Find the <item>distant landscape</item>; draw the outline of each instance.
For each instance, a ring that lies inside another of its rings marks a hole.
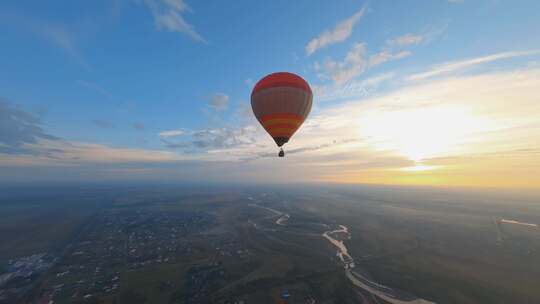
[[[536,195],[482,190],[467,190],[408,187],[314,185],[249,187],[223,186],[57,186],[3,189],[0,198],[0,209],[3,216],[0,222],[0,303],[279,303],[284,300],[290,303],[539,303],[538,283],[540,274],[540,206]]]
[[[540,0],[437,0],[247,1],[143,0],[42,1],[1,0],[0,5],[0,304],[511,304],[540,304]]]

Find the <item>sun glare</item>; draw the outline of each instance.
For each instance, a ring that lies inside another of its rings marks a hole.
[[[400,169],[401,171],[412,172],[416,172],[429,171],[434,170],[440,167],[441,166],[432,166],[420,164],[416,164],[415,166],[402,168]]]
[[[392,150],[409,159],[419,163],[425,159],[453,155],[468,148],[467,143],[469,136],[489,129],[490,123],[488,119],[474,115],[471,111],[465,108],[444,106],[426,108],[386,111],[382,110],[372,111],[362,118],[360,131],[362,136],[367,139],[378,150]],[[424,171],[426,166],[419,166],[417,171]]]

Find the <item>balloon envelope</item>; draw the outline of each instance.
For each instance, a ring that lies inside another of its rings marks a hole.
[[[309,85],[303,78],[295,74],[286,72],[278,72],[266,76],[259,81],[255,86],[251,95],[251,103],[253,112],[257,119],[274,140],[279,147],[288,142],[293,135],[299,128],[305,120],[311,110],[313,94]]]

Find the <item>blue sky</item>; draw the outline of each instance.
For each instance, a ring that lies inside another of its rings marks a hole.
[[[323,135],[311,130],[336,117],[331,114],[344,108],[369,104],[370,100],[437,79],[494,75],[501,72],[533,73],[538,67],[540,44],[540,3],[536,1],[469,0],[457,1],[264,1],[113,0],[105,1],[2,1],[0,8],[0,94],[5,118],[16,110],[32,116],[31,132],[17,132],[17,119],[6,120],[0,131],[1,165],[5,168],[2,180],[46,179],[69,164],[71,175],[92,179],[106,177],[122,179],[126,172],[144,172],[140,178],[157,178],[163,173],[155,167],[188,168],[199,179],[219,179],[220,168],[241,167],[250,174],[235,176],[239,180],[250,179],[254,171],[270,166],[266,153],[276,154],[272,142],[250,116],[249,97],[254,83],[264,75],[277,71],[291,71],[301,75],[315,88],[313,119],[297,137],[302,138],[289,149],[307,152],[292,158],[309,180],[351,181],[338,176],[343,167],[332,165],[332,174],[315,169],[328,160],[356,153],[401,154],[401,158],[387,162],[393,168],[406,168],[455,154],[411,156],[391,144],[382,150],[366,141],[351,148],[349,142],[367,138],[353,133],[342,138],[343,131],[334,128]],[[330,152],[327,147],[336,138],[344,143],[341,150]],[[281,163],[278,172],[287,172],[288,167]],[[361,172],[362,164],[351,164]],[[118,172],[106,171],[117,166]],[[173,175],[181,180],[189,177]]]

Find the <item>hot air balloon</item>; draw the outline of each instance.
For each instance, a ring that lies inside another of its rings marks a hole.
[[[287,72],[278,72],[263,77],[255,86],[251,95],[251,104],[254,114],[263,127],[274,140],[278,147],[280,147],[279,157],[284,157],[282,146],[289,141],[305,120],[311,110],[313,94],[309,85],[304,79],[295,74]]]

